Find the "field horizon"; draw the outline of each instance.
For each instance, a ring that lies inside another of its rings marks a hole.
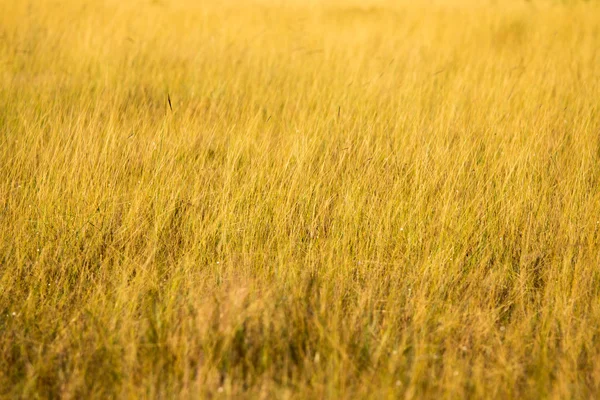
[[[600,4],[593,1],[315,1],[69,0],[0,1],[0,398],[598,398],[600,387]]]

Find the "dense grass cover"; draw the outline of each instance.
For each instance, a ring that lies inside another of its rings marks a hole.
[[[600,5],[596,2],[369,1],[131,0],[0,1],[0,398],[160,397],[361,398],[404,397],[587,398],[600,396]]]

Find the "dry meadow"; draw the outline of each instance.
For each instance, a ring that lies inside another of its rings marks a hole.
[[[0,398],[307,398],[597,398],[600,394],[600,8],[598,1],[354,0],[0,0]]]

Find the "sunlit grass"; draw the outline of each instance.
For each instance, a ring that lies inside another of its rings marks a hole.
[[[600,10],[595,2],[355,1],[115,1],[0,1],[0,396],[12,398],[160,397],[359,398],[407,397],[594,398],[600,393]]]

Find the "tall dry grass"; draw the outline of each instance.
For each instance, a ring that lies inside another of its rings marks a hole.
[[[0,396],[8,398],[196,398],[200,397],[295,398],[592,398],[600,395],[600,9],[596,2],[364,1],[283,1],[103,0],[22,1],[0,0]]]

